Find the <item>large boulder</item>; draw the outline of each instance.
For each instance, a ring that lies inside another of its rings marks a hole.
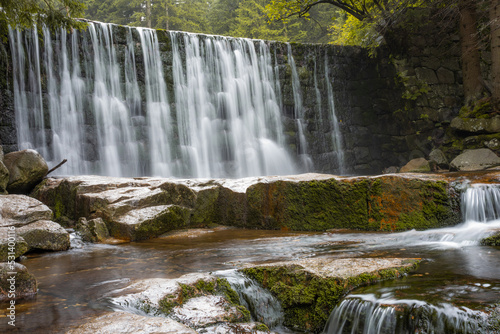
[[[15,254],[16,258],[23,254],[30,249],[55,250],[65,250],[69,248],[69,235],[67,231],[58,224],[52,221],[53,213],[48,207],[36,199],[23,195],[0,195],[0,259],[3,258],[5,249],[8,249],[9,240],[15,237],[16,243],[16,250]]]
[[[417,159],[413,159],[400,169],[400,173],[406,173],[411,172],[415,173],[426,172],[430,172],[430,166],[428,161],[424,158],[415,158]]]
[[[36,278],[30,273],[24,265],[17,263],[3,262],[5,263],[0,263],[0,302],[9,301],[30,297],[34,296],[37,292],[37,285]]]
[[[18,193],[16,194],[28,193],[47,175],[48,169],[47,163],[39,153],[30,149],[14,152],[9,153],[4,156],[4,163],[9,172],[9,182],[7,186],[7,191],[10,193]]]
[[[53,214],[51,209],[36,199],[23,195],[4,195],[0,197],[0,227],[5,227],[12,226],[19,227],[41,220],[52,220]]]
[[[4,164],[4,155],[2,146],[0,144],[0,194],[5,194],[9,180],[9,172],[7,168]]]
[[[449,164],[448,160],[443,152],[439,149],[435,149],[430,152],[429,157],[430,161],[436,166],[442,169],[447,169],[449,168]]]
[[[17,229],[17,233],[25,240],[31,249],[59,251],[70,249],[70,237],[68,232],[58,224],[52,221],[42,220],[21,227]]]
[[[450,170],[465,171],[469,171],[482,170],[486,169],[500,165],[500,159],[492,150],[485,148],[480,149],[467,150],[463,153],[459,155],[451,161],[450,166]]]

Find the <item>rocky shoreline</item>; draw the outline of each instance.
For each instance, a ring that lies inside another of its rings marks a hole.
[[[500,170],[487,172],[427,174],[407,173],[357,177],[343,177],[321,174],[260,177],[241,179],[210,179],[120,178],[96,176],[79,176],[63,178],[45,178],[29,196],[12,194],[0,196],[0,255],[3,262],[2,281],[6,281],[9,261],[31,251],[64,251],[70,247],[70,227],[85,241],[115,244],[154,238],[174,233],[189,233],[219,226],[254,229],[298,231],[324,231],[340,229],[367,231],[397,231],[415,229],[421,230],[456,225],[461,219],[460,196],[469,183],[497,183],[500,179]],[[349,259],[316,258],[279,263],[246,265],[238,270],[272,293],[283,308],[286,326],[295,330],[318,332],[324,325],[333,307],[350,291],[359,286],[399,277],[416,268],[419,259]],[[126,315],[120,310],[88,319],[71,333],[82,333],[91,329],[110,334],[128,318],[128,328],[147,323],[152,332],[166,326],[188,334],[198,330],[214,333],[230,325],[241,332],[269,332],[266,323],[250,322],[250,311],[240,303],[230,299],[217,286],[227,286],[219,277],[204,273],[194,281],[184,282],[185,277],[160,283],[176,287],[172,292],[154,290],[156,296],[170,296],[161,300],[142,302],[139,314]],[[20,264],[16,264],[20,285],[15,298],[27,298],[36,294],[36,279]],[[220,309],[201,310],[197,298],[205,299],[206,304],[218,304]],[[131,289],[137,289],[139,283],[146,291],[158,281],[132,283]],[[193,306],[203,316],[206,322],[192,322]],[[15,230],[15,254],[9,254],[13,235],[10,230]],[[139,298],[136,291],[126,305],[136,303]],[[0,286],[1,294],[6,297],[9,286]],[[189,286],[189,297],[178,287]],[[167,319],[149,316],[159,314]],[[148,314],[147,319],[140,312]]]

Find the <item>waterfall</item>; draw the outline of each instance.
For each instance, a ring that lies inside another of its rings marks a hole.
[[[218,271],[217,275],[226,279],[231,286],[238,294],[241,302],[250,312],[254,320],[265,324],[270,328],[275,328],[281,326],[284,320],[284,312],[278,300],[268,291],[254,281],[234,270]]]
[[[288,150],[283,127],[281,94],[275,55],[273,60],[268,42],[171,32],[169,42],[159,42],[156,30],[119,27],[109,24],[89,22],[88,30],[69,33],[63,30],[51,35],[46,28],[39,37],[37,30],[22,32],[10,30],[10,39],[14,78],[14,93],[19,149],[32,148],[41,152],[51,166],[66,158],[69,162],[57,171],[61,174],[94,174],[116,176],[239,177],[296,173],[295,162]],[[172,50],[166,58],[160,51],[161,46]]]
[[[479,311],[474,311],[464,307],[458,307],[445,303],[435,306],[422,301],[414,300],[400,300],[388,298],[377,298],[371,295],[351,295],[339,304],[332,312],[323,332],[327,334],[355,333],[364,334],[427,333],[477,333],[487,328],[486,314]]]
[[[302,94],[300,83],[294,58],[292,52],[291,46],[292,45],[288,44],[288,63],[291,69],[292,75],[292,86],[294,101],[294,117],[297,124],[298,140],[298,148],[297,153],[301,161],[302,166],[301,167],[305,170],[312,170],[313,166],[313,163],[311,158],[308,154],[307,140],[305,135],[304,112]]]
[[[325,52],[325,80],[327,85],[328,103],[329,110],[331,117],[331,123],[333,124],[332,139],[335,154],[337,158],[339,174],[344,174],[346,169],[345,166],[343,146],[341,133],[339,123],[336,112],[333,90],[329,73],[328,55]]]
[[[175,32],[171,32],[173,55],[173,74],[175,91],[177,127],[179,131],[181,161],[190,174],[205,177],[266,175],[294,173],[293,163],[285,149],[279,103],[275,86],[275,80],[269,49],[264,41],[255,41],[244,39],[231,39],[223,37],[210,37]],[[180,50],[180,41],[184,50],[183,55]]]
[[[462,194],[462,210],[465,222],[466,221],[486,222],[500,219],[500,187],[492,184],[478,184],[476,185],[472,185]]]

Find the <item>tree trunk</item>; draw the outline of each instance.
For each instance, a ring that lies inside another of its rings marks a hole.
[[[492,94],[493,100],[495,104],[500,104],[500,0],[491,0],[490,9],[490,18],[491,40],[491,51],[492,65],[491,69],[492,77]]]
[[[460,29],[461,45],[462,59],[463,85],[465,98],[465,102],[468,103],[479,98],[483,92],[484,88],[482,84],[482,79],[480,65],[480,56],[478,46],[476,9],[475,0],[460,0],[459,4],[460,16]],[[495,2],[499,0],[491,0]]]
[[[146,13],[147,27],[150,28],[151,28],[151,0],[146,0]]]

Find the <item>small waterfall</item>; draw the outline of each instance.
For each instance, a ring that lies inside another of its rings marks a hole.
[[[462,194],[462,209],[464,221],[473,221],[485,223],[491,221],[500,219],[500,186],[489,184],[476,184],[471,186]]]
[[[270,292],[243,275],[234,270],[216,272],[218,273],[216,274],[226,279],[234,290],[237,292],[240,298],[240,302],[250,311],[254,320],[265,324],[270,328],[275,328],[281,326],[284,320],[284,314],[281,306],[279,302]]]
[[[464,307],[459,308],[450,304],[442,304],[435,306],[422,301],[414,300],[400,300],[388,298],[377,298],[373,295],[351,295],[337,306],[332,312],[323,332],[325,334],[357,333],[362,334],[441,333],[475,333],[484,332],[487,327],[487,315],[479,311],[474,311]]]

